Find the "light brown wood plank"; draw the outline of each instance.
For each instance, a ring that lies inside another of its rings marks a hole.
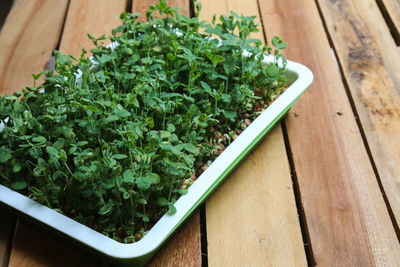
[[[396,28],[397,32],[400,33],[400,0],[377,0],[381,2],[382,2],[386,9],[393,23]]]
[[[66,0],[55,1],[51,0],[21,0],[16,2],[10,12],[0,33],[0,94],[9,94],[15,91],[19,91],[24,87],[33,85],[32,73],[38,73],[44,70],[46,64],[49,60],[52,52],[56,47],[58,43],[67,7],[68,1]]]
[[[281,128],[279,123],[244,161],[209,198],[206,203],[206,219],[208,247],[208,258],[210,266],[303,266],[307,265],[301,232],[287,157]],[[209,1],[202,0],[203,10],[200,18],[209,21],[214,13],[227,13],[231,10],[243,15],[259,15],[257,1]],[[264,39],[262,30],[251,37],[255,38]]]
[[[59,49],[63,54],[71,54],[77,57],[79,57],[81,53],[81,49],[84,48],[89,52],[89,50],[95,47],[87,35],[89,33],[95,37],[98,37],[104,34],[107,36],[111,35],[111,30],[122,23],[118,17],[121,13],[125,11],[126,5],[126,0],[115,0],[111,1],[107,0],[88,0],[84,1],[76,0],[71,0],[67,17]]]
[[[162,248],[157,253],[148,264],[149,267],[180,266],[184,267],[188,266],[201,266],[201,248],[200,225],[200,214],[201,213],[197,212],[189,218],[187,222],[185,222]]]
[[[343,85],[338,71],[331,54],[329,44],[315,2],[304,0],[286,0],[274,1],[259,1],[263,21],[268,37],[277,34],[290,44],[285,54],[288,58],[305,64],[313,70],[315,79],[312,86],[292,108],[287,119],[287,128],[309,232],[316,264],[322,266],[400,266],[400,247],[372,168]]]
[[[11,251],[10,242],[13,234],[13,230],[15,225],[15,218],[9,214],[2,210],[0,212],[0,219],[1,217],[0,224],[0,267],[4,267],[8,266],[9,257],[10,249]]]
[[[16,235],[10,259],[9,267],[37,267],[41,266],[46,267],[51,267],[55,266],[59,267],[80,266],[97,266],[97,260],[95,260],[80,250],[66,244],[59,239],[55,238],[31,225],[24,222],[20,221]]]
[[[322,0],[319,3],[347,82],[350,90],[376,166],[385,192],[398,225],[400,224],[400,106],[400,74],[399,69],[400,55],[383,18],[375,1],[371,0],[359,1],[349,1],[338,4]]]
[[[200,220],[200,215],[198,211],[196,211],[185,225],[178,229],[160,250],[152,259],[149,264],[149,266],[201,266],[202,261],[201,256]],[[132,13],[138,13],[145,14],[149,6],[159,2],[156,0],[133,0],[132,7]],[[168,0],[167,4],[173,7],[182,7],[181,13],[190,16],[189,1],[183,0]]]

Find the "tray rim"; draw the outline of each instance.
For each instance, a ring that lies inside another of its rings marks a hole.
[[[312,83],[313,79],[313,74],[308,68],[301,64],[288,60],[286,68],[287,72],[298,76],[291,85],[244,130],[206,170],[189,188],[187,194],[180,197],[175,204],[177,211],[174,215],[165,214],[159,220],[140,241],[130,244],[124,244],[116,241],[66,216],[36,202],[23,195],[0,184],[0,202],[14,210],[27,216],[45,225],[78,243],[109,258],[126,262],[145,262],[173,233],[240,162],[252,148],[256,145]],[[263,63],[268,64],[274,61],[274,56],[264,56]]]

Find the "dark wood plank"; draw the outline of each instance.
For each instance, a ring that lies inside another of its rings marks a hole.
[[[293,188],[281,126],[278,124],[268,135],[212,195],[206,202],[207,235],[208,247],[208,260],[210,266],[307,266],[305,253],[294,195]],[[230,0],[226,1],[202,0],[203,8],[200,19],[210,21],[214,13],[221,14],[229,14],[230,10],[247,15],[258,15],[257,23],[259,23],[259,13],[257,1]],[[264,40],[263,32],[262,30],[251,37]]]
[[[365,148],[339,73],[331,54],[328,40],[315,2],[306,0],[259,1],[264,26],[268,36],[279,35],[290,44],[285,54],[288,58],[305,64],[313,70],[315,79],[313,85],[293,107],[286,120],[290,144],[301,194],[301,199],[305,213],[314,256],[317,265],[326,266],[385,266],[400,266],[400,247]],[[331,1],[339,4],[345,1]]]
[[[10,242],[13,235],[13,230],[15,226],[15,220],[14,216],[11,215],[2,210],[0,212],[0,219],[1,217],[0,224],[0,267],[4,267],[8,266],[9,257],[10,249],[11,251]]]
[[[44,70],[46,64],[49,60],[52,52],[56,47],[58,43],[62,28],[67,7],[68,0],[53,1],[51,0],[19,0],[14,5],[7,18],[0,34],[0,45],[1,49],[0,56],[0,94],[9,94],[15,91],[20,90],[24,87],[33,85],[32,73],[38,73]]]
[[[46,267],[58,266],[56,267],[83,266],[97,266],[97,261],[80,250],[68,245],[66,245],[64,241],[55,238],[31,225],[21,221],[19,222],[10,259],[9,267],[37,267],[41,266]]]
[[[400,224],[400,152],[400,90],[400,74],[399,70],[400,54],[375,1],[371,0],[359,1],[346,1],[333,3],[325,0],[320,0],[319,4],[336,51],[357,110],[374,161],[382,184],[398,225]]]
[[[149,266],[201,266],[202,261],[201,254],[200,222],[200,216],[198,210],[184,226],[177,230],[177,231],[167,242],[153,258],[149,264]],[[132,5],[132,12],[144,14],[150,5],[159,2],[155,0],[133,0]],[[185,0],[168,0],[167,2],[170,6],[177,7],[182,7],[180,13],[190,15],[189,1]]]

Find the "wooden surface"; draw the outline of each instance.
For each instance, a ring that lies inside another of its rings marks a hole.
[[[388,14],[394,25],[397,30],[397,34],[399,34],[400,32],[400,0],[378,0],[378,4],[379,2],[383,3],[384,6]]]
[[[86,267],[97,266],[99,261],[89,256],[84,252],[75,248],[31,225],[21,221],[17,226],[17,230],[11,255],[9,265],[10,267],[53,266],[61,267],[78,266]]]
[[[274,1],[260,1],[261,13],[267,35],[279,35],[291,45],[285,53],[288,58],[303,63],[313,71],[315,80],[311,87],[293,107],[287,117],[288,134],[305,214],[314,257],[317,265],[326,266],[366,266],[377,265],[396,266],[400,265],[400,247],[361,136],[340,76],[332,56],[324,28],[315,3],[307,0],[286,0]],[[338,1],[339,5],[344,1]]]
[[[341,5],[322,0],[319,3],[323,14],[338,57],[340,62],[361,122],[370,149],[382,183],[398,224],[400,220],[400,163],[400,90],[400,74],[398,70],[398,65],[400,61],[400,55],[388,29],[385,30],[385,21],[378,11],[378,7],[373,0],[361,1],[349,1]]]
[[[9,254],[11,249],[10,245],[12,237],[15,224],[15,217],[9,214],[4,211],[0,211],[0,230],[1,228],[0,235],[0,267],[4,267],[8,266],[9,256]]]
[[[275,35],[281,36],[289,45],[284,54],[290,59],[307,65],[314,73],[314,83],[292,108],[286,117],[283,128],[278,124],[206,202],[205,214],[197,212],[176,232],[150,262],[149,266],[287,266],[400,266],[400,247],[397,232],[400,215],[400,142],[398,137],[400,132],[400,55],[386,22],[391,20],[399,33],[399,0],[377,0],[387,13],[386,20],[374,0],[357,1],[299,0],[227,0],[219,1],[203,0],[202,19],[210,19],[214,13],[226,13],[231,10],[248,15],[259,15],[258,21],[264,29],[252,37],[269,40]],[[90,48],[91,41],[86,37],[88,32],[95,36],[107,33],[120,22],[116,17],[128,8],[143,13],[155,0],[83,1],[19,0],[12,9],[0,33],[0,94],[10,93],[32,83],[31,73],[41,72],[49,60],[53,49],[58,47],[64,53],[80,54],[80,47]],[[110,265],[21,220],[15,227],[14,219],[4,211],[0,211],[0,266],[107,266]],[[170,0],[168,4],[181,6],[185,14],[190,14],[189,0]],[[335,52],[332,57],[331,44]]]
[[[57,46],[61,32],[67,7],[68,1],[66,0],[55,1],[51,0],[19,0],[15,4],[6,20],[0,33],[0,86],[2,94],[11,93],[21,89],[26,86],[32,86],[33,82],[32,73],[39,73],[45,69],[45,65],[49,60],[52,52]]]
[[[286,155],[286,151],[281,128],[279,124],[258,146],[250,155],[209,199],[206,204],[206,217],[208,249],[208,262],[210,266],[246,266],[250,261],[254,267],[266,264],[272,266],[282,265],[289,266],[306,266],[306,260],[293,191],[290,169]],[[214,13],[221,14],[229,14],[230,10],[247,15],[258,15],[257,1],[230,0],[225,2],[221,1],[217,8],[213,0],[202,0],[203,8],[201,15],[201,20],[211,20]],[[251,37],[264,40],[263,32],[262,30]]]
[[[90,48],[95,48],[87,34],[89,33],[95,37],[99,37],[104,34],[107,35],[111,35],[111,30],[118,26],[121,22],[118,17],[126,8],[126,0],[115,0],[111,1],[107,0],[88,0],[84,1],[76,0],[70,0],[70,4],[67,17],[64,28],[59,50],[63,53],[71,54],[77,57],[80,56],[82,48],[84,48],[89,52]]]

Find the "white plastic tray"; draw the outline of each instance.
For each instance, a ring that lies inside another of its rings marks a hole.
[[[188,193],[180,197],[175,204],[177,211],[174,215],[165,214],[140,241],[130,244],[120,243],[97,232],[81,224],[6,187],[0,185],[0,204],[20,215],[32,219],[41,225],[72,242],[84,247],[90,251],[95,252],[121,264],[125,263],[141,265],[145,264],[155,252],[182,223],[204,200],[257,143],[287,111],[290,107],[311,84],[313,79],[313,74],[309,69],[302,65],[288,60],[286,75],[291,85],[238,136],[225,150],[188,189]],[[264,62],[267,64],[273,61],[273,56],[265,57]]]

